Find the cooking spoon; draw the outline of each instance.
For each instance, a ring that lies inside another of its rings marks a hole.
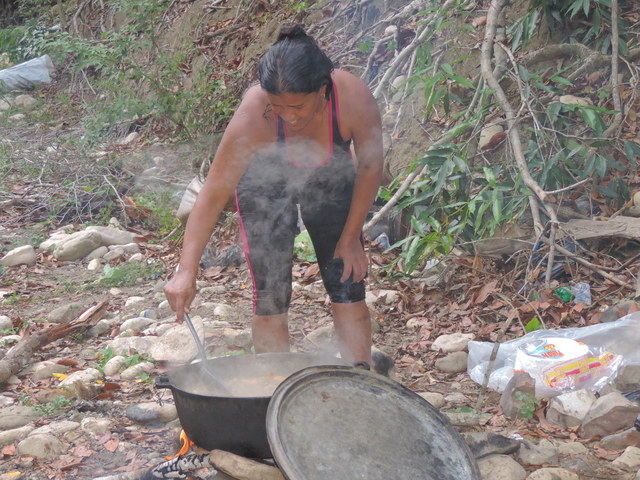
[[[211,370],[208,364],[207,358],[204,346],[200,339],[196,330],[188,314],[184,313],[183,315],[190,331],[195,342],[201,358],[201,362],[203,369],[208,376],[210,381],[220,393],[228,394],[231,392],[220,382],[215,374]]]

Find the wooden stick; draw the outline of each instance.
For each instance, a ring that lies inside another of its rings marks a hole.
[[[238,480],[286,480],[278,468],[268,465],[228,452],[220,450],[213,450],[210,454],[209,459],[214,468]]]

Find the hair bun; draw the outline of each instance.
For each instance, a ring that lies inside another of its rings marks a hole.
[[[286,39],[294,39],[298,38],[307,37],[307,35],[302,24],[293,24],[291,25],[286,25],[281,27],[277,40],[277,42]]]

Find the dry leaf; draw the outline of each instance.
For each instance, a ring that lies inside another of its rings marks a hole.
[[[497,281],[495,280],[484,285],[480,290],[475,300],[474,304],[480,304],[484,302],[487,298],[495,289],[497,285]]]

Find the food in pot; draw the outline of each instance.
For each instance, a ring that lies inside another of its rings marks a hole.
[[[274,392],[277,387],[285,378],[285,376],[275,374],[272,372],[265,372],[257,376],[247,377],[234,377],[225,379],[223,383],[230,392],[223,395],[225,396],[240,397],[270,397]],[[207,377],[203,376],[200,382],[190,384],[189,392],[200,395],[209,396],[219,396],[222,394],[216,386],[207,382]]]

